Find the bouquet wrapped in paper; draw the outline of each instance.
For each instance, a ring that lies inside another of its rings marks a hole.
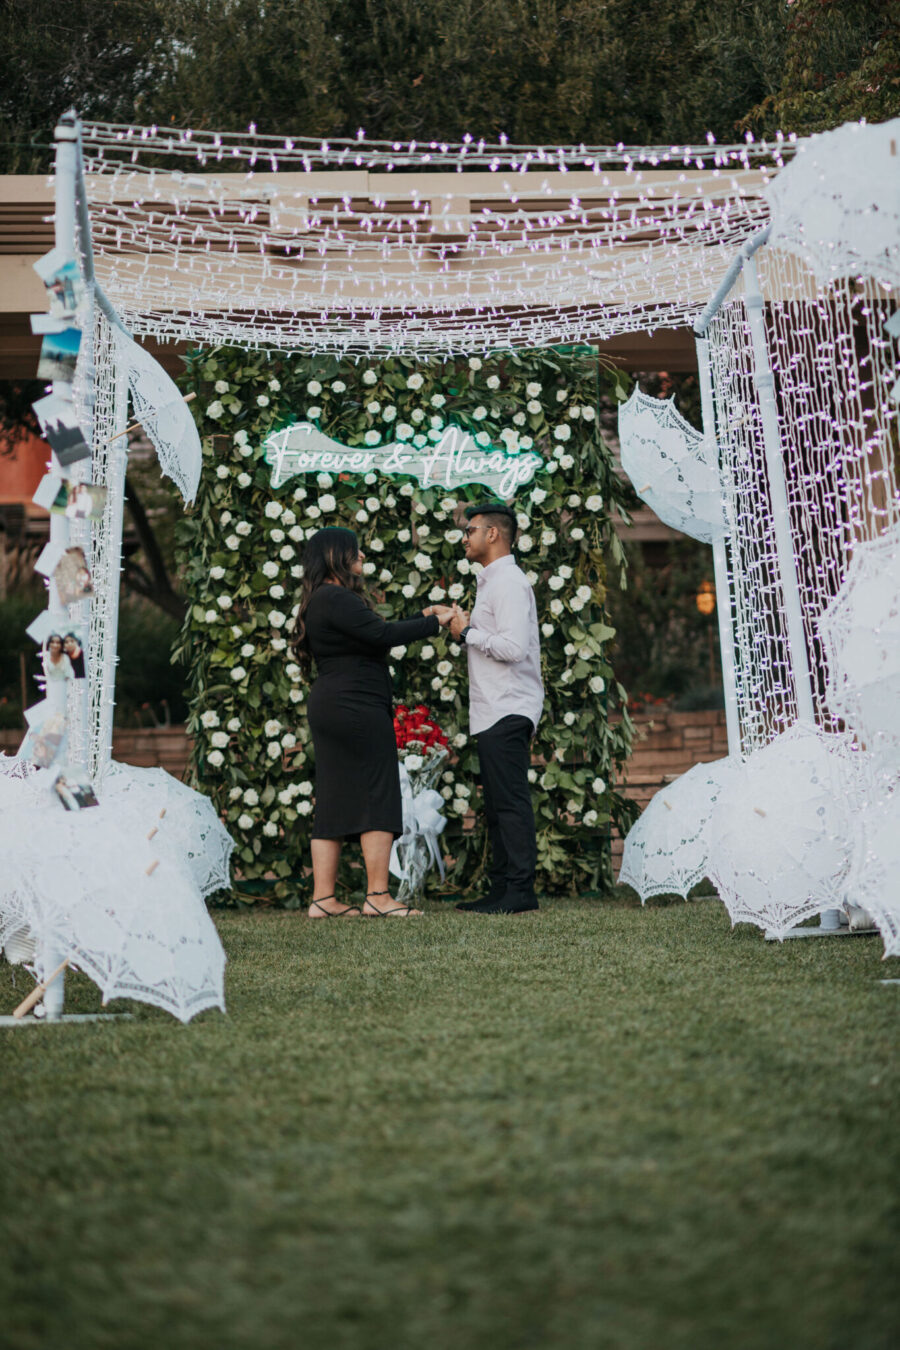
[[[437,840],[447,824],[443,814],[444,799],[436,787],[448,756],[447,736],[432,719],[429,711],[423,704],[410,709],[400,704],[396,710],[394,724],[400,762],[400,777],[403,802],[403,834],[393,845],[389,870],[401,881],[396,899],[403,904],[418,905],[424,894],[426,876],[433,865],[437,867],[443,880],[444,866]]]

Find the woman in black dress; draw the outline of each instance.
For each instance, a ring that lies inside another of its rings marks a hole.
[[[390,648],[435,635],[453,614],[449,607],[433,607],[410,619],[386,622],[371,607],[363,594],[361,576],[364,559],[354,531],[326,527],[309,539],[305,551],[302,595],[293,641],[302,664],[316,663],[316,677],[307,703],[316,761],[316,800],[311,845],[315,892],[308,911],[311,918],[360,916],[360,908],[339,904],[334,895],[342,840],[360,841],[367,873],[367,895],[363,915],[407,917],[421,912],[395,903],[389,893],[389,861],[393,840],[402,834],[402,804],[393,717],[391,681],[387,663]]]

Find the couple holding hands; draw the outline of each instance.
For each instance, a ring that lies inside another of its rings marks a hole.
[[[385,621],[373,609],[362,588],[363,555],[353,530],[322,528],[306,544],[301,600],[292,641],[300,663],[316,674],[307,705],[316,761],[316,798],[311,845],[314,885],[310,918],[411,917],[422,912],[394,901],[389,890],[389,861],[393,840],[402,834],[402,806],[388,658],[390,648],[433,637],[444,625],[465,651],[468,664],[470,732],[477,742],[485,813],[492,856],[489,891],[482,899],[458,905],[459,910],[486,915],[527,913],[539,907],[534,891],[536,860],[535,826],[528,777],[530,745],[543,705],[538,620],[533,590],[512,556],[517,526],[514,512],[501,502],[469,506],[462,544],[467,558],[482,565],[471,615],[454,606],[433,606],[406,620]],[[367,874],[367,895],[363,908],[343,903],[334,895],[342,841],[360,841]]]

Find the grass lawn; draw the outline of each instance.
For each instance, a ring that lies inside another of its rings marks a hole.
[[[554,903],[533,919],[472,919],[438,906],[423,921],[310,922],[297,913],[217,918],[228,955],[228,1017],[209,1012],[187,1027],[137,1004],[135,1022],[1,1031],[3,1172],[0,1343],[6,1350],[232,1350],[525,1350],[757,1350],[887,1350],[900,1340],[897,1033],[900,987],[879,985],[900,963],[881,961],[881,941],[867,937],[767,945],[755,929],[734,930],[716,901],[638,909],[622,903]],[[9,1012],[31,982],[0,966],[0,1010]],[[96,989],[80,976],[69,980],[69,1011],[96,1008]]]

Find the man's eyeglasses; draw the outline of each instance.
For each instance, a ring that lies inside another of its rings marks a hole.
[[[464,537],[468,537],[477,530],[491,528],[490,526],[480,525],[470,525],[462,531]]]

